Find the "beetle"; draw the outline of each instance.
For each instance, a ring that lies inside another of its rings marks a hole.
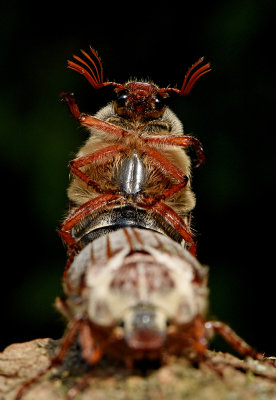
[[[208,307],[208,268],[202,265],[185,248],[168,237],[159,233],[149,230],[127,227],[102,236],[86,245],[75,258],[63,280],[65,299],[58,299],[56,305],[59,310],[68,320],[68,327],[55,357],[50,361],[49,366],[23,385],[18,392],[16,400],[19,400],[28,388],[53,367],[62,364],[65,356],[75,342],[79,343],[81,356],[90,368],[98,364],[102,357],[108,355],[125,363],[128,368],[132,368],[140,362],[158,361],[161,365],[169,361],[171,356],[183,356],[196,364],[204,362],[208,365],[208,343],[212,334],[219,333],[241,356],[250,356],[256,359],[263,359],[262,355],[254,350],[233,332],[231,328],[219,321],[205,320]],[[89,381],[89,377],[94,373],[92,368],[67,394],[67,399],[72,399]]]
[[[95,50],[90,46],[91,55],[82,50],[83,58],[74,55],[75,61],[68,61],[68,67],[83,75],[95,90],[111,85],[115,92],[115,99],[93,116],[81,113],[73,95],[63,91],[61,96],[71,113],[81,124],[89,130],[90,136],[77,154],[76,158],[69,163],[73,178],[67,191],[71,207],[68,216],[61,225],[60,234],[73,254],[78,245],[78,232],[83,230],[91,216],[106,209],[112,210],[132,206],[140,216],[147,210],[147,217],[157,225],[168,224],[180,242],[183,238],[192,254],[196,254],[196,245],[190,227],[190,213],[195,205],[195,197],[190,186],[191,174],[190,158],[184,150],[193,146],[197,159],[197,165],[201,164],[205,158],[201,144],[195,137],[184,135],[182,124],[175,114],[167,107],[166,100],[171,92],[185,96],[189,94],[196,81],[210,70],[210,63],[202,65],[203,58],[199,59],[187,72],[181,89],[168,87],[160,88],[152,82],[140,81],[129,81],[124,84],[103,81],[103,71],[102,64]],[[139,226],[138,222],[131,219],[124,219],[119,216],[115,225],[121,227],[135,224]],[[140,226],[147,225],[142,217],[143,222]],[[162,226],[160,231],[165,232]]]

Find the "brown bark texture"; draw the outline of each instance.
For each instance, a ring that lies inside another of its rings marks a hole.
[[[212,400],[276,400],[276,368],[266,362],[250,359],[242,360],[230,354],[210,351],[209,357],[211,364],[201,363],[199,367],[195,367],[184,357],[170,359],[166,365],[148,372],[144,377],[139,371],[131,371],[122,364],[111,360],[103,359],[95,368],[86,388],[76,396],[76,400],[104,400],[108,399],[117,400]],[[49,365],[50,359],[57,351],[60,341],[45,338],[8,346],[0,355],[0,400],[13,400],[17,391],[23,383],[35,375],[41,370]],[[62,366],[51,369],[48,373],[25,392],[22,400],[60,400],[65,399],[67,391],[87,373],[87,368],[80,359],[78,348],[73,348],[68,353]],[[216,367],[211,369],[210,365]]]

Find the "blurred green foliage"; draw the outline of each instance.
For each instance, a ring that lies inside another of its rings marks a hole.
[[[275,109],[275,69],[272,63],[275,3],[271,1],[252,0],[248,1],[224,1],[201,4],[181,3],[163,6],[140,2],[134,8],[115,3],[110,6],[90,4],[84,6],[48,3],[41,8],[18,2],[6,3],[1,14],[1,51],[2,77],[0,103],[1,122],[0,145],[0,157],[2,188],[1,204],[2,240],[2,280],[1,300],[4,311],[1,347],[15,341],[29,340],[38,336],[60,337],[63,331],[63,322],[53,307],[55,297],[62,294],[61,278],[65,262],[65,251],[56,230],[67,209],[68,163],[86,137],[59,100],[59,93],[63,90],[75,92],[81,110],[94,113],[111,99],[111,91],[107,88],[96,92],[80,75],[66,69],[66,60],[90,44],[97,49],[103,61],[105,78],[125,82],[129,77],[150,78],[161,86],[180,85],[188,67],[203,54],[212,65],[213,71],[198,82],[189,97],[182,99],[175,96],[171,99],[171,107],[184,122],[185,132],[195,134],[203,143],[207,158],[206,164],[194,173],[193,185],[198,199],[193,222],[199,234],[199,259],[210,266],[211,304],[212,314],[228,322],[246,339],[261,350],[275,354],[274,336],[269,328],[274,309],[273,299],[275,272],[273,253],[274,237],[271,231],[274,227],[275,151],[274,117]]]

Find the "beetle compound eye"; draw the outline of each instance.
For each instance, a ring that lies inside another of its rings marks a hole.
[[[164,107],[165,103],[165,99],[159,94],[156,94],[155,99],[155,108],[156,110],[160,110]]]
[[[116,101],[118,106],[120,107],[124,107],[127,99],[128,97],[127,92],[126,90],[122,90],[117,93]]]

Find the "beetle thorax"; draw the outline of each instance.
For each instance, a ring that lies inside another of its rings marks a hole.
[[[117,177],[119,186],[124,193],[128,195],[137,195],[142,189],[145,179],[146,174],[144,165],[143,164],[136,151],[134,149],[132,156],[124,161],[121,167],[118,171]]]

